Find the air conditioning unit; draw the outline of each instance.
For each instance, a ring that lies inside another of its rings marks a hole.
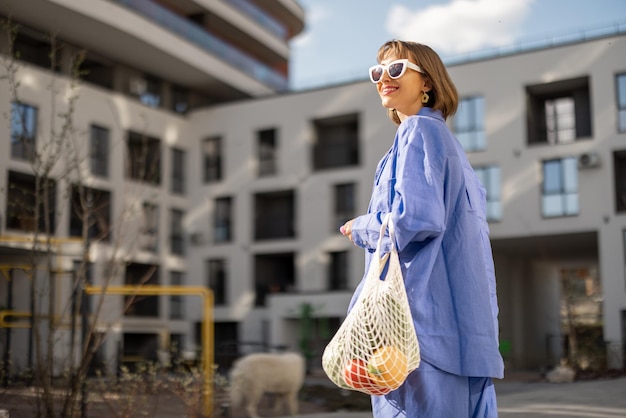
[[[579,155],[578,160],[578,169],[586,169],[595,168],[600,166],[600,158],[597,152],[587,152]]]

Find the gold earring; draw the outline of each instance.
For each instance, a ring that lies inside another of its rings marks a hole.
[[[429,100],[429,95],[425,92],[424,92],[421,98],[421,102],[424,104],[426,104]]]

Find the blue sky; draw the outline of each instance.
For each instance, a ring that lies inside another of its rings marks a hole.
[[[447,61],[474,52],[553,39],[609,27],[626,27],[626,0],[366,0],[299,0],[306,13],[305,30],[291,42],[290,87],[296,90],[355,80],[365,80],[368,67],[374,64],[377,49],[383,43],[392,38],[413,40],[430,45]]]

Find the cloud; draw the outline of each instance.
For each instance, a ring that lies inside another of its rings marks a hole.
[[[321,5],[312,3],[305,8],[305,29],[296,37],[291,40],[292,46],[297,47],[309,46],[315,43],[315,38],[313,35],[314,31],[310,28],[321,25],[331,14],[327,8]]]
[[[453,0],[447,4],[431,6],[421,10],[414,11],[402,5],[396,5],[392,6],[387,16],[385,25],[386,29],[394,38],[414,41],[426,44],[430,46],[442,55],[449,55],[461,54],[488,48],[509,45],[515,42],[520,33],[521,26],[534,0]]]

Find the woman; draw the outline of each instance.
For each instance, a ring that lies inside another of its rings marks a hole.
[[[372,396],[374,417],[425,417],[432,418],[497,417],[496,395],[491,377],[503,378],[503,361],[498,349],[498,335],[496,285],[486,214],[485,193],[466,157],[462,147],[446,126],[445,120],[456,111],[458,100],[457,92],[440,58],[431,48],[417,43],[393,40],[384,44],[378,51],[378,64],[370,68],[370,76],[390,117],[398,126],[393,145],[377,166],[368,213],[345,223],[340,230],[356,245],[366,249],[366,266],[375,249],[383,217],[390,212],[396,229],[396,242],[412,314],[420,345],[422,361],[419,368],[411,373],[400,388],[384,396]],[[383,241],[383,251],[389,251],[391,242],[387,236]],[[363,283],[355,291],[350,307],[355,303]]]

